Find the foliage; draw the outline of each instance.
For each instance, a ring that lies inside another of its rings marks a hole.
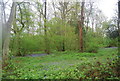
[[[34,53],[35,52],[39,51],[43,51],[44,47],[42,36],[41,37],[37,35],[36,36],[32,35],[24,34],[23,37],[22,37],[18,40],[20,41],[19,48],[20,49],[18,49],[21,55],[24,56],[26,54]],[[11,39],[11,47],[10,45],[11,51],[13,54],[14,55],[18,55],[13,53],[15,52],[12,52],[16,50],[15,48],[16,42],[14,42],[14,37],[12,41]],[[40,39],[42,40],[38,40],[38,38]],[[14,48],[13,49],[13,47],[14,47]]]
[[[62,49],[62,44],[64,43],[65,50],[73,50],[77,48],[76,46],[77,44],[77,40],[76,42],[77,36],[74,32],[74,27],[72,27],[68,24],[64,22],[61,22],[63,21],[59,18],[54,18],[52,19],[46,22],[48,23],[46,24],[48,28],[47,29],[47,38],[49,41],[49,45],[50,43],[49,47],[51,51],[58,50],[56,51],[61,51]]]
[[[9,41],[6,41],[5,46],[3,46],[4,54],[4,59],[10,57],[10,60],[5,60],[9,62],[8,66],[4,67],[3,74],[3,79],[81,79],[79,80],[86,79],[101,79],[105,78],[108,79],[119,78],[120,76],[120,62],[113,59],[117,57],[117,49],[115,48],[119,46],[117,41],[118,39],[118,30],[116,25],[114,21],[107,21],[104,16],[100,10],[94,7],[93,3],[85,3],[86,5],[84,7],[85,12],[83,11],[82,10],[83,6],[82,5],[80,9],[80,5],[79,3],[67,2],[60,2],[57,4],[52,3],[53,7],[52,9],[51,6],[45,5],[40,2],[30,2],[25,3],[17,3],[17,5],[14,19],[12,27],[9,27],[11,30],[7,32],[10,33],[10,45],[8,48]],[[25,54],[35,54],[33,53],[38,54],[45,53],[49,53],[49,55],[45,54],[47,56],[35,57],[29,57]],[[83,38],[83,43],[84,51],[83,53],[80,53],[80,46],[82,43],[79,38]],[[10,50],[8,55],[7,56],[8,49],[10,46]],[[83,30],[78,29],[81,27],[83,27]],[[105,47],[111,47],[113,48],[103,48]],[[111,46],[117,46],[114,48]],[[86,8],[86,7],[90,7],[91,8]],[[82,16],[84,13],[84,17]],[[84,28],[82,25],[84,24]],[[46,9],[47,6],[47,11]],[[83,33],[80,32],[82,31]]]
[[[103,47],[104,47],[104,40],[102,39],[105,39],[101,36],[98,36],[96,32],[88,31],[86,35],[85,36],[84,41],[85,39],[85,51],[90,52],[97,52],[98,48]]]
[[[114,38],[106,38],[106,47],[118,47],[118,38],[112,39]]]
[[[114,39],[118,37],[119,35],[118,30],[113,30],[115,31],[110,32],[112,31],[107,32],[109,37],[110,38]]]
[[[106,40],[105,38],[106,42],[106,45],[109,47],[116,46],[117,48],[118,44],[118,34],[119,36],[118,32],[118,28],[116,24],[114,23],[117,23],[113,21],[115,20],[108,20],[110,21],[106,21],[102,23],[102,28],[106,36]]]
[[[89,78],[87,79],[94,78],[95,74],[93,76],[93,78],[90,74],[97,72],[95,71],[99,69],[98,73],[103,73],[105,75],[104,73],[108,73],[114,76],[112,68],[111,70],[108,63],[108,62],[112,64],[110,66],[114,65],[111,63],[116,62],[111,60],[115,58],[116,58],[117,49],[112,49],[108,48],[106,49],[101,49],[97,52],[99,53],[80,53],[73,51],[59,52],[58,54],[54,54],[40,57],[18,57],[11,59],[10,63],[11,63],[7,68],[6,66],[6,70],[3,71],[3,78],[10,79],[82,79]],[[98,60],[101,64],[99,67],[98,64]],[[93,71],[89,74],[87,74],[91,71],[89,70]],[[116,78],[115,76],[111,77],[112,78]],[[96,76],[99,78],[102,78],[98,76]],[[104,77],[107,78],[109,77]],[[108,60],[110,61],[107,61]]]
[[[46,20],[46,24],[42,21],[44,21],[44,16],[45,14],[43,13],[44,9],[41,2],[34,2],[35,6],[33,6],[29,3],[24,3],[18,4],[17,8],[16,9],[16,18],[14,22],[13,21],[13,26],[11,36],[11,40],[10,49],[11,53],[15,56],[21,56],[27,54],[29,54],[35,52],[42,51],[42,52],[46,50],[46,43],[48,47],[48,49],[50,52],[51,53],[55,51],[78,51],[80,46],[79,35],[79,31],[78,22],[80,11],[80,4],[78,3],[60,3],[55,6],[54,7],[55,11],[55,17],[49,17],[51,18]],[[83,31],[83,36],[84,40],[83,45],[85,53],[86,52],[97,52],[98,48],[102,47],[113,46],[117,46],[117,42],[115,41],[118,39],[110,39],[104,36],[106,35],[107,37],[107,31],[112,31],[112,27],[114,27],[115,30],[116,28],[114,24],[113,24],[110,26],[111,21],[108,21],[102,20],[103,15],[92,17],[97,14],[98,14],[96,10],[96,13],[93,13],[94,8],[94,6],[92,10],[90,10],[87,8],[85,8],[85,19]],[[96,20],[96,17],[98,22],[93,23],[94,24],[96,24],[95,28],[91,27],[89,24],[91,23],[92,25],[92,21],[90,22],[90,18],[94,20]],[[47,35],[45,35],[45,29],[44,24],[46,25],[46,29]],[[35,8],[36,9],[36,13],[33,9]],[[32,9],[32,8],[30,10],[30,7],[35,7]],[[92,4],[90,5],[87,6],[92,6]],[[58,7],[58,8],[55,7],[59,6]],[[87,26],[86,24],[87,22]],[[46,42],[47,39],[47,43]]]
[[[32,53],[38,51],[42,51],[42,50],[44,47],[42,37],[35,35],[37,36],[31,36],[33,35],[29,36],[26,36],[22,37],[21,43],[22,42],[21,46],[21,50],[22,54],[27,54]],[[38,38],[42,40],[40,40],[38,42]]]
[[[81,77],[80,79],[119,79],[120,73],[120,69],[119,71],[120,67],[119,68],[120,64],[119,64],[120,62],[118,62],[117,63],[118,59],[110,61],[110,60],[111,59],[107,58],[107,62],[106,63],[102,63],[98,61],[94,63],[90,63],[90,62],[83,64],[85,65],[79,66],[78,70],[79,68],[79,70],[83,69],[85,77],[83,78]]]

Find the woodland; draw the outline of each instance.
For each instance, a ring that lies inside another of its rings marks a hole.
[[[108,19],[98,7],[95,2],[90,1],[86,3],[84,0],[80,2],[63,1],[50,2],[37,0],[39,1],[19,2],[15,2],[9,3],[10,0],[6,2],[4,1],[0,3],[1,8],[2,36],[2,79],[50,79],[54,80],[59,79],[76,79],[81,81],[85,79],[113,79],[120,80],[120,48],[119,50],[120,45],[120,41],[119,20],[118,22],[119,14],[119,9],[116,8],[114,16],[112,18]],[[118,3],[118,7],[120,7]]]

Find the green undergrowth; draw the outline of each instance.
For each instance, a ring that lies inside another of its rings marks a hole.
[[[50,55],[43,56],[39,57],[16,57],[10,60],[10,64],[7,68],[6,66],[4,71],[3,69],[3,78],[6,79],[82,79],[89,78],[87,79],[96,78],[104,78],[118,78],[115,74],[111,68],[111,67],[115,61],[113,60],[116,58],[117,54],[117,50],[115,47],[114,49],[110,48],[106,48],[104,49],[102,48],[98,50],[98,53],[82,53],[66,51],[64,52],[57,52]],[[102,75],[104,74],[105,71],[107,77],[104,77],[100,75]],[[109,63],[111,65],[106,65]],[[100,73],[102,72],[103,74]],[[92,75],[93,72],[93,77]],[[91,75],[90,73],[91,71]],[[96,66],[97,65],[99,66]],[[97,73],[94,73],[95,72]],[[108,76],[109,74],[109,77]]]

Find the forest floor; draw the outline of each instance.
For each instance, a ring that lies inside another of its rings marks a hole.
[[[61,52],[57,52],[56,54],[47,55],[38,57],[17,57],[12,59],[11,61],[11,65],[7,71],[8,72],[2,72],[4,73],[4,77],[6,78],[17,79],[40,79],[38,78],[46,79],[61,78],[59,77],[65,78],[66,76],[64,74],[69,71],[77,69],[76,68],[76,66],[86,63],[95,63],[97,61],[104,63],[105,63],[109,60],[112,61],[117,55],[117,53],[118,49],[116,48],[108,48],[102,49],[102,48],[98,50],[98,53],[81,53],[70,51]],[[13,69],[10,69],[11,68]]]

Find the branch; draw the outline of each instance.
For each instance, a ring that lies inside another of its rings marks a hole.
[[[13,31],[15,35],[17,33],[15,29],[14,28],[11,28]]]
[[[22,10],[20,6],[20,4],[18,4],[20,12],[21,15],[19,16],[21,17],[20,22],[22,24],[22,28],[18,31],[22,31],[22,30],[24,27],[24,22],[22,21],[23,17],[22,14]]]
[[[6,24],[7,24],[7,28],[10,28],[12,25],[13,19],[14,21],[15,12],[16,8],[15,10],[16,6],[16,3],[14,1],[12,4],[10,15],[8,20]]]

